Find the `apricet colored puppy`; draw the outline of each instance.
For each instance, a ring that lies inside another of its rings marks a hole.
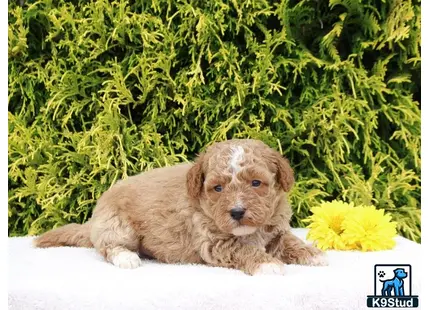
[[[260,141],[248,139],[236,139],[212,144],[195,162],[151,170],[118,182],[101,196],[90,220],[83,225],[71,224],[48,232],[35,239],[35,247],[72,246],[93,247],[111,263],[122,268],[135,268],[141,265],[141,256],[148,256],[166,263],[199,263],[242,270],[248,274],[284,274],[284,264],[322,265],[326,264],[323,252],[303,242],[291,233],[289,224],[292,212],[285,193],[290,190],[294,182],[293,172],[288,161],[277,152]]]

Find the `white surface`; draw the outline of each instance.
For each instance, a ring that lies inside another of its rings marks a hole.
[[[285,266],[285,275],[248,276],[239,271],[198,265],[170,265],[157,263],[153,261],[144,261],[138,269],[121,269],[105,262],[93,249],[67,248],[33,249],[31,243],[31,238],[9,238],[9,309],[77,309],[81,310],[90,309],[196,309],[200,310],[215,309],[236,309],[240,310],[257,309],[367,309],[366,304],[367,295],[373,295],[373,276],[374,264],[411,264],[413,272],[412,294],[420,296],[421,246],[398,236],[396,249],[390,251],[370,252],[369,253],[328,251],[329,266],[313,267],[290,265]],[[295,228],[294,233],[304,239],[307,230]]]

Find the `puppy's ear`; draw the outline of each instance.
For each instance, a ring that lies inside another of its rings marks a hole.
[[[289,192],[292,188],[294,184],[295,181],[294,176],[294,172],[290,165],[288,159],[284,158],[280,155],[279,154],[279,158],[277,166],[278,166],[278,180],[282,187],[285,192]]]
[[[204,180],[203,169],[203,156],[201,155],[195,162],[188,172],[187,175],[187,191],[190,198],[192,198],[197,199],[199,196],[202,189]]]
[[[292,188],[294,184],[295,180],[294,179],[294,172],[290,165],[289,161],[276,151],[272,150],[271,158],[274,163],[276,164],[277,170],[277,180],[280,185],[285,192],[289,192]]]

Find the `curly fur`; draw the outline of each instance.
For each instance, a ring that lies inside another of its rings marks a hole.
[[[35,240],[35,247],[65,246],[92,246],[110,262],[122,268],[134,268],[140,265],[138,255],[153,258],[166,263],[198,263],[239,269],[249,274],[256,274],[266,270],[281,270],[283,263],[315,265],[320,263],[321,251],[304,243],[289,232],[292,212],[285,195],[294,185],[294,175],[288,161],[275,151],[260,141],[248,139],[236,139],[213,144],[191,164],[184,164],[151,170],[118,182],[101,196],[90,220],[83,225],[72,224],[47,232]],[[238,221],[232,218],[229,211],[236,206],[245,209],[244,217]],[[252,180],[262,181],[260,186],[252,186]],[[221,186],[222,192],[215,191],[216,186]]]

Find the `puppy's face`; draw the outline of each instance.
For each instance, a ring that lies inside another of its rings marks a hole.
[[[199,199],[201,207],[206,215],[212,218],[219,229],[224,232],[239,236],[254,233],[257,228],[269,223],[275,211],[283,194],[291,188],[294,182],[293,172],[286,159],[263,143],[255,140],[230,140],[223,142],[217,143],[208,148],[205,154],[201,155],[189,172],[187,178],[188,193],[191,198]]]

